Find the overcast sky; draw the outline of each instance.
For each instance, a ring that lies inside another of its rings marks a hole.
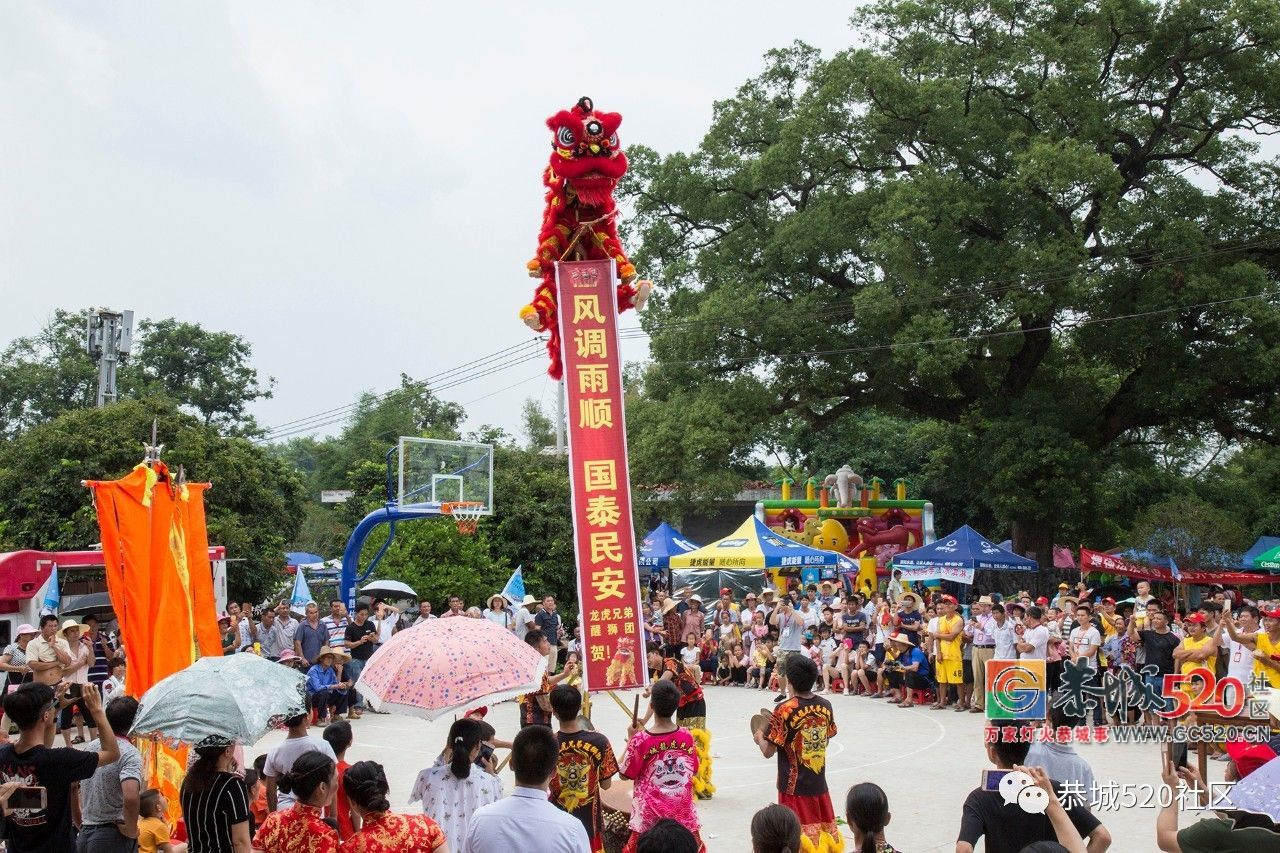
[[[544,119],[586,93],[603,109],[623,112],[622,143],[642,142],[664,152],[694,148],[710,123],[712,105],[761,69],[763,52],[801,38],[829,54],[851,42],[851,4],[834,2],[700,2],[555,6],[533,2],[431,4],[400,2],[95,3],[5,2],[0,16],[0,343],[38,330],[55,308],[130,307],[141,317],[173,317],[240,334],[251,341],[258,370],[277,379],[274,399],[257,404],[255,415],[268,428],[347,404],[363,391],[391,389],[402,372],[422,379],[531,338],[516,316],[533,291],[523,265],[532,256],[541,214],[540,173],[550,149]],[[489,422],[517,432],[523,399],[555,400],[540,356],[441,392],[469,411],[468,429]],[[628,343],[624,356],[643,358],[643,344]]]

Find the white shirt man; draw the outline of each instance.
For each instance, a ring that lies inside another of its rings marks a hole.
[[[515,613],[514,628],[515,635],[519,640],[523,641],[531,629],[536,629],[536,618],[529,608],[536,607],[537,602],[532,595],[526,595],[522,601],[521,606]]]
[[[591,853],[592,847],[585,828],[579,819],[553,805],[548,799],[550,779],[555,774],[558,743],[550,730],[530,725],[516,735],[512,751],[512,765],[517,779],[510,796],[476,809],[468,821],[464,836],[456,841],[451,840],[450,847],[464,853],[487,853],[491,851],[535,849],[541,853]],[[520,765],[521,756],[530,766]]]
[[[815,628],[819,621],[819,611],[806,599],[801,599],[800,606],[798,613],[806,629]]]
[[[1090,610],[1081,607],[1077,612],[1077,618],[1080,624],[1070,632],[1068,643],[1071,651],[1071,657],[1073,661],[1084,660],[1092,670],[1098,668],[1098,651],[1101,645],[1101,637],[1099,632],[1089,620]]]
[[[1028,660],[1046,660],[1049,637],[1049,631],[1041,622],[1040,618],[1029,611],[1027,615],[1021,639],[1016,645],[1019,659]],[[1039,612],[1039,608],[1034,608],[1035,612]]]

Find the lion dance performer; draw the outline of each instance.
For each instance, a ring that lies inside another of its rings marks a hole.
[[[657,674],[658,679],[672,681],[681,693],[676,715],[678,724],[688,730],[694,741],[699,759],[699,767],[694,779],[694,794],[699,799],[711,799],[716,791],[712,781],[712,762],[710,750],[710,735],[706,720],[706,703],[700,683],[701,672],[694,673],[679,660],[672,658],[664,658],[659,650],[649,652],[648,662],[651,673]]]
[[[555,264],[559,261],[614,259],[620,281],[616,291],[617,310],[642,309],[653,283],[639,279],[617,236],[614,189],[629,165],[616,133],[622,119],[621,114],[596,111],[590,98],[583,96],[571,110],[562,110],[546,121],[552,133],[552,153],[542,179],[547,191],[537,254],[527,265],[530,276],[541,280],[532,301],[520,310],[520,319],[536,332],[549,331],[547,347],[550,358],[548,374],[559,381],[562,371],[556,300]]]
[[[811,692],[818,676],[816,664],[806,655],[794,654],[786,658],[786,677],[792,696],[774,707],[767,729],[756,732],[755,739],[765,758],[777,756],[777,776],[778,802],[796,812],[803,828],[802,849],[806,853],[841,853],[844,848],[843,838],[838,830],[825,776],[825,755],[828,741],[837,734],[831,703]]]

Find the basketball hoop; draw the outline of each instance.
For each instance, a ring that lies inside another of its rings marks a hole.
[[[442,512],[453,517],[459,532],[464,535],[474,535],[477,531],[479,519],[483,513],[484,506],[482,502],[463,501],[443,503],[441,507]]]

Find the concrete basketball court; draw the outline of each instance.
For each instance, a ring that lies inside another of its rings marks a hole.
[[[954,850],[964,800],[988,764],[982,737],[983,718],[976,714],[899,708],[881,700],[839,695],[831,697],[840,734],[829,745],[827,776],[837,814],[842,814],[844,795],[855,782],[874,781],[887,791],[893,817],[886,838],[907,853]],[[776,760],[762,758],[747,729],[751,715],[770,704],[774,694],[742,688],[710,687],[706,689],[717,795],[697,805],[705,842],[712,853],[749,851],[749,821],[754,812],[775,800]],[[394,810],[411,811],[408,794],[419,771],[433,762],[444,745],[451,718],[434,721],[368,713],[352,723],[355,740],[347,761],[376,760],[386,767]],[[1089,761],[1099,782],[1159,785],[1160,748],[1155,745],[1081,744],[1077,750]],[[1137,853],[1155,850],[1156,807],[1099,812],[1099,816],[1114,838],[1111,850]],[[592,719],[621,756],[634,691],[616,693],[629,710],[626,714],[605,694],[594,695]],[[517,724],[516,704],[510,702],[491,708],[488,718],[505,740],[514,736]],[[245,752],[247,763],[283,739],[283,732],[275,732]],[[1210,761],[1210,781],[1221,780],[1224,764]],[[515,781],[508,767],[500,774],[507,793]],[[1197,819],[1195,814],[1182,814],[1183,826]]]

